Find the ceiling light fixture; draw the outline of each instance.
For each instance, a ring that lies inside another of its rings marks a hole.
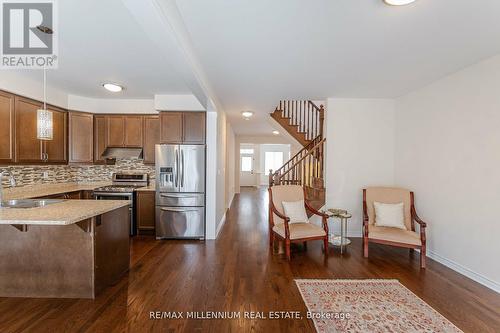
[[[247,120],[251,117],[252,117],[254,113],[251,111],[244,111],[241,113],[243,117]]]
[[[400,6],[407,5],[412,3],[417,0],[383,0],[386,4],[394,6]]]
[[[111,92],[121,92],[124,88],[121,86],[116,84],[110,83],[104,83],[103,86],[106,89]]]
[[[279,131],[275,130],[273,130],[272,133],[274,135],[279,135],[280,134]]]

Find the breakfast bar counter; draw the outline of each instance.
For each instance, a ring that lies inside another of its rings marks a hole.
[[[129,208],[130,202],[125,200],[58,200],[41,207],[29,208],[0,208],[0,297],[93,298],[106,287],[117,282],[129,269],[129,231],[130,219]]]

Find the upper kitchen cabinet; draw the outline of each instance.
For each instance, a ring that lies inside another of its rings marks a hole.
[[[143,153],[144,163],[149,164],[155,164],[155,145],[160,143],[160,121],[159,116],[144,116],[144,140]]]
[[[109,115],[107,118],[107,147],[142,147],[143,143],[143,116],[133,116]]]
[[[161,112],[160,116],[161,130],[161,143],[170,143],[177,144],[175,143],[192,144],[205,144],[205,112]]]
[[[11,163],[15,161],[14,152],[15,151],[14,142],[14,95],[0,91],[0,163]]]
[[[68,163],[67,150],[68,150],[67,137],[68,112],[64,110],[57,108],[48,106],[48,110],[52,112],[53,120],[53,140],[46,140],[42,141],[43,145],[43,149],[45,154],[45,163]]]
[[[43,158],[42,153],[42,142],[37,137],[37,109],[42,108],[42,103],[21,97],[15,96],[15,135],[16,141],[15,148],[16,162],[25,163],[37,163],[41,162]]]
[[[94,123],[92,114],[79,112],[69,112],[69,163],[92,163],[94,158],[93,153],[93,134],[94,130],[93,125]]]
[[[183,143],[196,144],[205,144],[205,112],[184,112],[183,115]]]
[[[125,116],[125,130],[124,147],[143,147],[143,124],[144,118],[141,116]]]
[[[107,116],[95,115],[94,118],[94,163],[105,163],[104,159],[101,157],[105,150],[107,146]]]

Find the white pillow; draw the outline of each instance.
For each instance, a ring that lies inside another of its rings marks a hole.
[[[299,200],[301,201],[291,202],[282,202],[283,209],[284,211],[284,215],[290,218],[289,224],[290,223],[308,223],[308,217],[305,208],[304,200]]]
[[[395,204],[388,204],[384,203],[374,202],[375,216],[375,225],[382,227],[392,227],[407,230],[407,229],[404,223],[404,204],[403,202]]]

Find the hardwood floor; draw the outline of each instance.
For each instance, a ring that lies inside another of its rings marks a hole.
[[[306,252],[299,246],[294,247],[290,264],[283,256],[269,251],[267,231],[267,195],[265,190],[245,189],[240,195],[236,196],[218,240],[205,242],[179,241],[156,241],[150,237],[135,237],[132,244],[132,267],[128,275],[116,285],[106,290],[96,300],[0,298],[0,332],[172,332],[176,331],[239,332],[314,332],[313,322],[306,320],[259,320],[241,319],[225,320],[149,319],[150,311],[300,311],[305,314],[306,309],[294,282],[294,278],[393,278],[397,279],[465,332],[500,332],[500,295],[431,260],[425,270],[419,269],[418,254],[411,258],[407,250],[370,244],[370,259],[362,259],[361,239],[353,239],[353,243],[342,257],[336,248],[325,261],[320,242],[310,243]]]

